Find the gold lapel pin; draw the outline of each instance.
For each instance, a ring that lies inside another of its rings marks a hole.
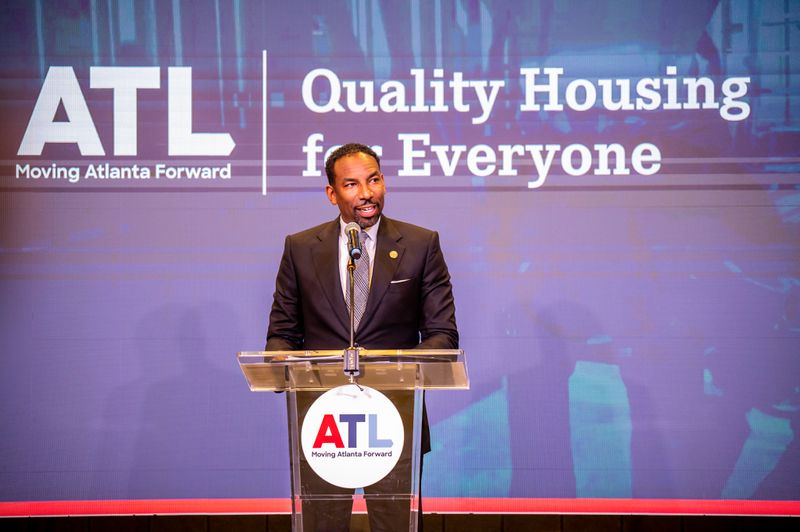
[[[395,250],[391,250],[389,253],[389,257],[393,259],[396,259],[399,255],[397,251]]]

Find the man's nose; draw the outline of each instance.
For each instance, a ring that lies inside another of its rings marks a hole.
[[[370,187],[366,184],[364,184],[359,187],[359,197],[363,199],[369,199],[373,196],[373,192]]]

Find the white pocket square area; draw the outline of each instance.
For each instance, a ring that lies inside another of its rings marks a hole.
[[[411,280],[411,278],[405,278],[407,279],[393,280],[389,283],[391,284],[398,284],[407,282]]]

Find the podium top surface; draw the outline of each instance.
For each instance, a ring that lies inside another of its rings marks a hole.
[[[465,353],[459,349],[451,350],[376,350],[360,349],[360,375],[357,380],[361,384],[383,390],[420,388],[427,389],[469,389]],[[343,373],[343,350],[323,350],[319,351],[250,351],[237,353],[237,359],[251,390],[256,391],[326,390],[350,382],[349,377]]]

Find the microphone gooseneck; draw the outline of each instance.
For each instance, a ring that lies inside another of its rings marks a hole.
[[[356,379],[360,374],[359,362],[360,348],[355,345],[354,337],[355,335],[355,283],[354,274],[356,266],[355,261],[361,259],[363,255],[359,236],[362,228],[355,222],[350,222],[345,227],[345,233],[347,236],[347,242],[349,258],[348,263],[348,289],[350,346],[344,350],[343,357],[343,367],[344,373],[348,376],[351,383],[357,384]]]

